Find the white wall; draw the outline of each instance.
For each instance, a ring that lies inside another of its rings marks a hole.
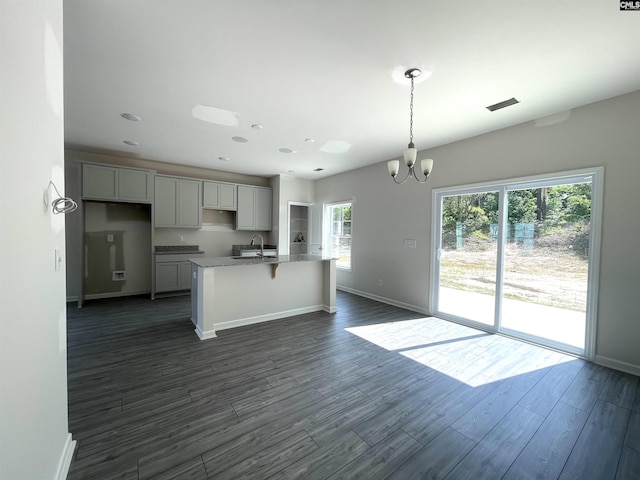
[[[68,430],[67,407],[65,277],[64,263],[57,272],[54,267],[54,248],[64,253],[65,215],[53,215],[49,203],[52,196],[48,184],[52,179],[62,192],[64,187],[62,54],[62,0],[5,1],[0,8],[0,55],[2,66],[0,73],[1,96],[0,101],[0,202],[2,206],[0,240],[2,263],[0,271],[0,475],[3,479],[61,479],[65,476],[73,445]]]
[[[431,188],[461,185],[604,165],[604,204],[596,353],[598,362],[640,374],[640,306],[636,300],[640,288],[640,256],[637,251],[640,234],[640,192],[637,186],[640,175],[640,91],[572,110],[565,120],[546,126],[537,126],[531,122],[430,150],[418,158],[428,156],[435,159],[433,172],[426,186],[411,182],[401,186],[393,183],[383,163],[321,180],[316,183],[316,201],[326,203],[355,196],[353,212],[353,272],[339,272],[338,285],[379,297],[419,310],[429,311],[428,299],[431,239]],[[417,239],[417,249],[403,248],[403,239]],[[383,278],[383,288],[376,285],[379,278]],[[403,150],[402,138],[397,149]]]

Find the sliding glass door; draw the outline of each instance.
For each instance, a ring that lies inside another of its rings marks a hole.
[[[569,347],[570,350],[584,351],[585,343],[591,213],[591,178],[576,178],[570,183],[563,179],[560,184],[545,183],[543,187],[537,185],[516,187],[507,191],[508,238],[505,244],[502,319],[501,327],[503,331],[543,340],[550,344]]]
[[[601,170],[597,170],[510,182],[480,187],[465,187],[434,191],[434,203],[436,207],[435,244],[432,307],[435,315],[518,337],[587,357],[592,355],[595,327],[596,275],[599,239]]]
[[[492,241],[493,225],[497,226],[498,219],[499,195],[498,191],[476,191],[461,194],[443,195],[441,201],[441,228],[439,258],[440,271],[439,280],[439,311],[457,317],[481,323],[485,325],[494,325],[497,266],[497,242]]]

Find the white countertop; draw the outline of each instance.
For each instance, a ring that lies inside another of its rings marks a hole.
[[[189,258],[189,261],[198,266],[206,268],[211,267],[244,266],[242,265],[277,264],[296,262],[328,261],[336,258],[327,256],[303,254],[296,255],[281,255],[274,257],[267,256],[258,258],[246,257],[242,258],[228,257],[211,257]]]

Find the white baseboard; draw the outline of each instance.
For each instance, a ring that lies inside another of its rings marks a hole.
[[[66,440],[59,463],[57,472],[55,480],[66,480],[67,478],[72,459],[76,444],[76,441],[72,440],[72,435],[69,433]]]
[[[324,306],[320,305],[307,307],[261,315],[253,317],[249,317],[220,323],[216,325],[216,330],[222,330],[264,322],[274,320],[276,320],[288,317],[324,310]]]
[[[342,286],[337,286],[336,289],[343,291],[380,302],[408,310],[427,315],[430,315],[426,308],[402,302],[361,291]]]
[[[151,290],[142,290],[144,291],[122,292],[113,292],[98,294],[89,294],[85,296],[85,300],[90,300],[110,298],[124,297],[128,296],[147,295],[151,294]]]
[[[332,307],[327,305],[323,305],[322,308],[322,310],[328,313],[335,313],[337,312],[337,308],[336,306]]]
[[[595,360],[596,364],[617,370],[635,375],[640,377],[640,366],[624,362],[600,355],[596,355]]]
[[[199,340],[205,340],[218,337],[216,336],[215,330],[207,331],[202,331],[197,325],[195,331],[196,335],[201,339]]]

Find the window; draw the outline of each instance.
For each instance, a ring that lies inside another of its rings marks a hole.
[[[327,233],[325,239],[325,249],[329,255],[337,258],[336,267],[342,269],[351,270],[351,249],[352,227],[352,206],[351,202],[342,202],[325,206],[325,218],[327,223],[325,230]]]

